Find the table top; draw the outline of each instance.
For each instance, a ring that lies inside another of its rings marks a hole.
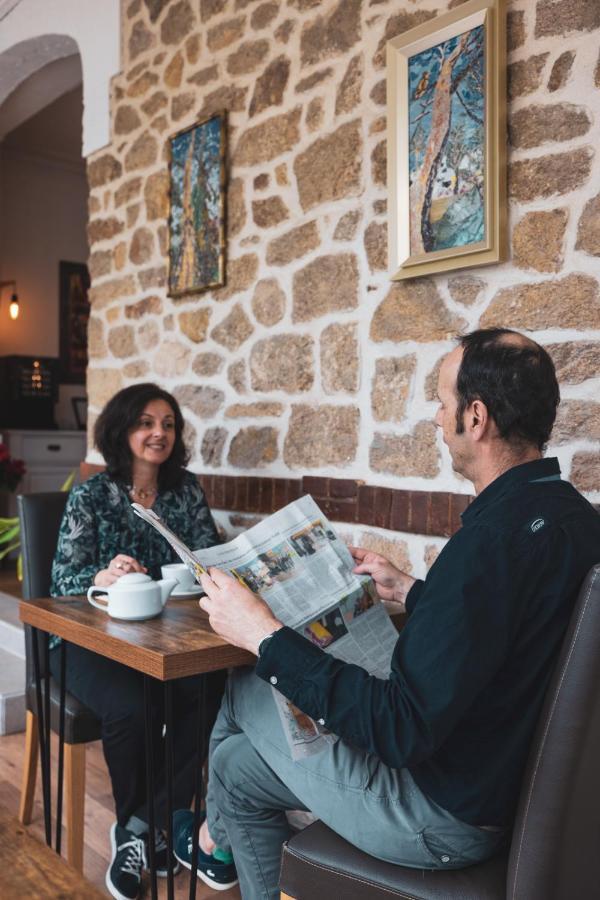
[[[20,618],[24,623],[52,634],[163,681],[226,668],[254,664],[256,660],[253,654],[230,645],[211,630],[207,614],[201,610],[196,599],[168,601],[162,613],[155,618],[140,622],[128,622],[111,619],[108,614],[93,607],[84,596],[68,596],[20,601]]]

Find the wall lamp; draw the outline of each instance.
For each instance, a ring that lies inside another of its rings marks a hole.
[[[5,281],[0,281],[0,295],[3,288],[7,287],[12,285],[14,289],[11,298],[9,308],[9,314],[12,320],[17,320],[19,313],[19,301],[16,289],[16,280],[7,280]]]

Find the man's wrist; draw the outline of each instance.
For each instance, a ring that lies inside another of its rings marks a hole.
[[[261,655],[261,648],[264,643],[274,636],[275,633],[284,627],[282,623],[276,620],[274,620],[273,626],[266,630],[262,630],[254,644],[252,651],[259,659]]]

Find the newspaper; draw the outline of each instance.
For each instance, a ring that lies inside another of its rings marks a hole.
[[[334,657],[361,666],[371,674],[384,679],[388,677],[397,633],[371,579],[353,574],[354,561],[348,549],[310,495],[305,495],[262,521],[228,543],[192,551],[177,537],[153,511],[135,503],[131,505],[137,514],[161,533],[198,580],[201,574],[212,565],[225,570],[264,598],[277,618]],[[299,710],[273,687],[276,704],[295,760],[318,752],[338,738]]]

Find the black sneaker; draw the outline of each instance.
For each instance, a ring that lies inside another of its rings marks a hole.
[[[215,890],[226,890],[239,883],[234,863],[225,863],[216,859],[211,855],[205,854],[199,846],[197,873],[198,877]],[[193,834],[193,813],[188,810],[177,810],[173,816],[173,837],[174,851],[177,858],[186,868],[191,869]]]
[[[111,829],[110,834],[112,853],[111,863],[106,873],[105,884],[110,894],[117,900],[137,900],[141,893],[141,877],[142,869],[145,864],[145,846],[143,840],[128,830],[114,823]]]
[[[166,878],[168,874],[168,849],[165,836],[162,831],[155,831],[155,860],[157,876],[159,877]],[[150,871],[149,833],[144,833],[142,837],[145,847],[145,863],[144,867],[146,871]],[[176,875],[180,870],[180,865],[173,853],[172,856],[172,862],[173,874]]]

